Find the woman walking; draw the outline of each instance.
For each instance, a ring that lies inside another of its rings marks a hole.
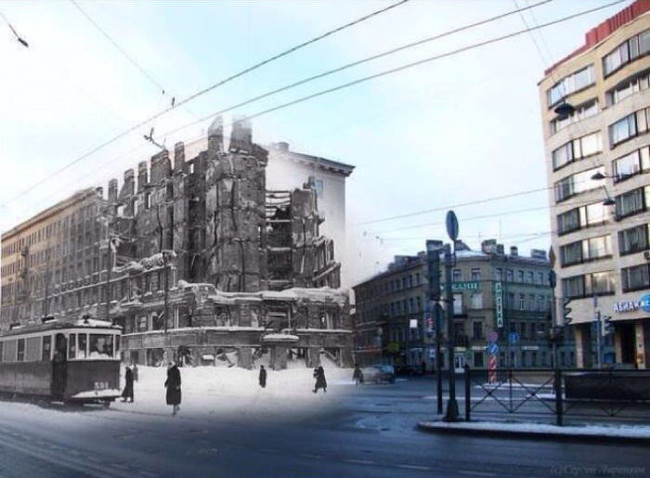
[[[133,372],[130,367],[127,366],[125,370],[125,386],[121,395],[122,397],[122,401],[124,402],[128,401],[133,402],[134,394],[134,386],[133,388],[134,381],[134,377]]]
[[[171,364],[170,362],[167,372],[167,380],[165,381],[166,393],[166,403],[173,406],[173,410],[172,415],[176,415],[180,409],[181,397],[181,377],[180,372],[176,364]]]
[[[266,384],[267,374],[265,367],[262,365],[260,366],[259,379],[259,385],[263,388],[265,388]]]

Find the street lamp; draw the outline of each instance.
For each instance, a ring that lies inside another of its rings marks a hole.
[[[606,187],[605,186],[606,199],[601,203],[605,206],[615,206],[616,204],[615,200],[611,198],[608,191]],[[613,176],[606,175],[599,171],[592,175],[591,178],[593,180],[602,180],[606,178],[610,178]]]

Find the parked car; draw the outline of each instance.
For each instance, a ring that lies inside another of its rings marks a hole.
[[[423,370],[421,366],[409,365],[400,365],[395,367],[395,371],[396,375],[403,376],[419,376],[423,375]]]
[[[362,368],[363,378],[365,383],[369,383],[372,382],[377,383],[384,382],[395,383],[395,371],[392,366],[388,365],[378,364],[380,365],[373,365],[368,367]]]

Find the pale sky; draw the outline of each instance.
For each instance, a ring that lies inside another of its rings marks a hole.
[[[0,228],[3,232],[83,187],[103,186],[158,151],[142,137],[154,126],[154,138],[170,147],[177,141],[188,141],[205,134],[210,118],[174,133],[179,127],[260,94],[319,73],[472,23],[540,2],[529,0],[413,0],[308,46],[199,97],[59,172],[99,145],[168,107],[173,96],[178,102],[254,64],[397,1],[201,1],[103,2],[80,0],[76,3],[138,66],[133,65],[70,1],[25,2],[1,1],[0,12],[30,47],[23,47],[0,15],[0,161]],[[347,186],[349,268],[355,282],[382,270],[395,254],[415,254],[424,248],[426,239],[447,239],[444,224],[446,210],[453,207],[460,221],[460,238],[475,250],[483,239],[495,238],[527,255],[532,247],[547,250],[551,242],[548,197],[545,168],[538,86],[545,69],[583,44],[585,32],[633,2],[629,0],[571,20],[353,86],[252,119],[255,142],[289,141],[292,150],[329,158],[356,166]],[[513,32],[538,25],[612,2],[599,0],[554,0],[545,5],[320,79],[225,114],[227,124],[233,115],[250,115],[341,84]],[[514,197],[491,202],[476,202],[510,194]]]

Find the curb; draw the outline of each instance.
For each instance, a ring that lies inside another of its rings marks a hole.
[[[516,430],[460,428],[456,428],[447,426],[441,427],[436,426],[419,422],[416,428],[424,432],[431,433],[458,435],[464,435],[479,436],[497,438],[527,438],[556,441],[590,443],[611,443],[650,444],[650,437],[619,436],[609,435],[581,434],[573,434]]]

